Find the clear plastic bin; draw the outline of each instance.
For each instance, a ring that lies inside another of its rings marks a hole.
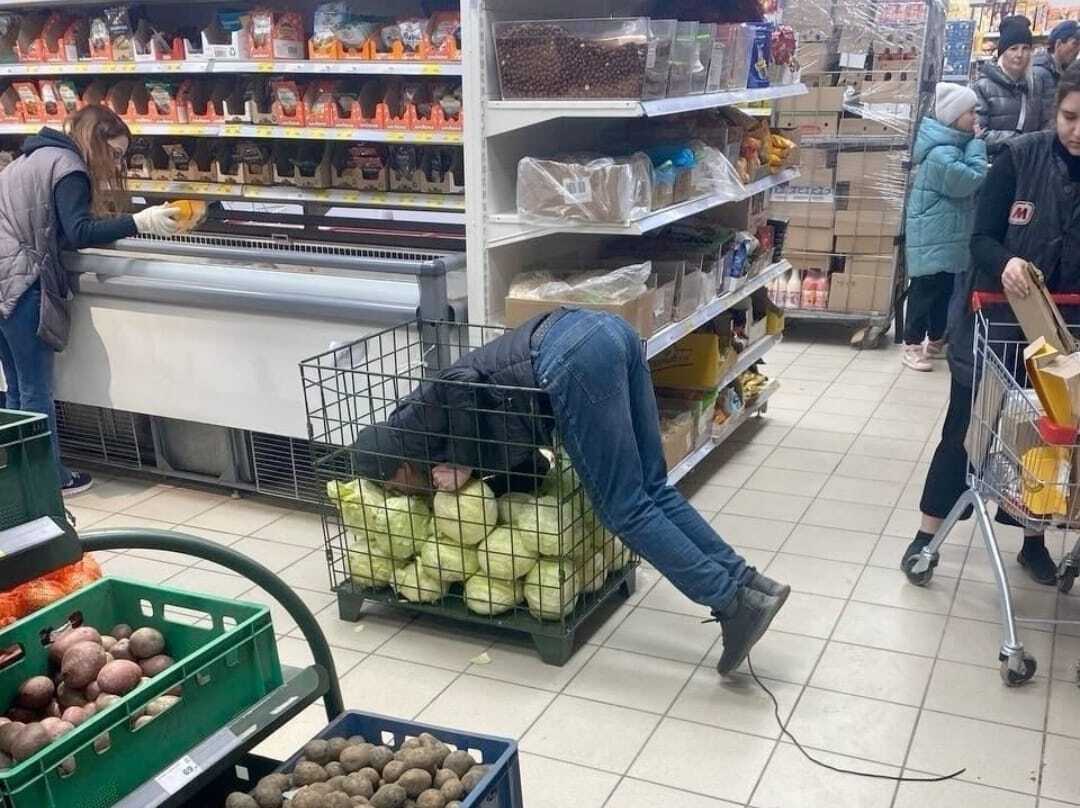
[[[498,22],[494,24],[495,47],[503,99],[537,99],[554,98],[577,99],[638,99],[646,97],[646,73],[659,67],[660,41],[665,26],[659,26],[655,35],[649,17],[629,18],[520,21]]]
[[[706,93],[719,92],[746,88],[754,33],[750,26],[744,23],[716,25],[715,42],[706,85]]]
[[[643,97],[647,99],[664,98],[667,91],[671,54],[677,27],[677,20],[654,20],[650,21],[650,47],[647,55],[644,92]]]
[[[693,74],[701,67],[698,57],[698,23],[693,21],[679,21],[672,49],[668,89],[667,93],[669,97],[685,96],[690,94]]]

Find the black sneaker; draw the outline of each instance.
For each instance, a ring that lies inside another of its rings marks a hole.
[[[776,598],[780,600],[781,605],[786,601],[791,591],[791,586],[782,584],[755,571],[754,572],[752,578],[744,585],[753,590]]]
[[[905,551],[901,560],[900,568],[906,572],[908,568],[904,565],[911,558],[920,554],[925,547],[931,542],[933,537],[924,537],[918,534],[915,539],[911,542]],[[939,562],[939,558],[936,554],[931,562],[931,569],[937,567]]]
[[[1017,560],[1020,565],[1025,568],[1031,578],[1037,583],[1050,586],[1056,585],[1057,579],[1057,566],[1052,559],[1043,542],[1025,540],[1023,547],[1018,555]]]
[[[92,487],[93,480],[89,473],[74,471],[69,482],[62,487],[62,494],[66,497],[74,496],[83,493]]]
[[[730,617],[718,616],[723,632],[723,652],[716,668],[720,674],[726,674],[736,669],[745,660],[751,649],[762,637],[783,604],[783,600],[744,586],[737,591],[735,609]]]

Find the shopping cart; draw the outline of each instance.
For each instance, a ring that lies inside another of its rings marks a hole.
[[[1003,638],[999,654],[1000,672],[1004,683],[1014,687],[1030,680],[1036,671],[1036,658],[1026,653],[1016,633],[1016,623],[1052,623],[1057,621],[1016,617],[1006,572],[987,507],[991,501],[1026,532],[1041,533],[1055,528],[1077,536],[1073,547],[1064,557],[1058,569],[1058,588],[1068,593],[1080,569],[1080,440],[1075,428],[1062,428],[1047,417],[1035,391],[1028,388],[1023,352],[1028,345],[1003,294],[974,293],[971,303],[975,313],[974,346],[974,378],[970,423],[965,442],[969,458],[966,489],[925,549],[904,559],[902,568],[912,584],[927,586],[938,563],[939,550],[956,523],[972,509],[989,556],[999,594]],[[1053,296],[1059,307],[1080,307],[1080,294]],[[1069,328],[1075,334],[1080,334],[1080,324]]]

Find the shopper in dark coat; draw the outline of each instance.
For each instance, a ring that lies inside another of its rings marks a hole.
[[[1052,111],[1043,106],[1043,79],[1032,74],[1030,69],[1032,40],[1030,24],[1026,17],[1010,16],[1001,21],[997,62],[983,63],[980,76],[972,86],[978,97],[976,109],[979,136],[986,141],[989,155],[992,160],[1001,150],[1006,142],[1020,134],[1038,131],[1049,123]]]
[[[403,399],[386,421],[361,431],[351,453],[355,470],[363,476],[396,488],[425,487],[456,491],[475,475],[490,480],[528,468],[541,435],[548,443],[556,433],[602,523],[644,558],[690,599],[709,608],[723,630],[724,648],[717,670],[725,674],[737,668],[764,633],[791,590],[759,574],[734,551],[668,481],[652,381],[639,336],[624,320],[611,314],[564,309],[537,318],[475,350]]]
[[[962,294],[954,298],[948,351],[952,380],[948,410],[940,441],[930,465],[920,504],[922,519],[920,529],[903,557],[919,553],[929,542],[966,487],[968,459],[964,444],[972,407],[974,316],[969,304],[971,290],[1028,294],[1027,265],[1032,263],[1043,272],[1048,289],[1054,293],[1080,292],[1080,64],[1073,64],[1063,75],[1058,86],[1055,130],[1010,139],[991,168],[980,197],[971,245],[973,270]],[[1054,585],[1057,567],[1047,551],[1043,535],[1027,534],[1018,560],[1038,583]],[[999,510],[998,522],[1016,523]]]
[[[1056,25],[1051,31],[1046,49],[1036,52],[1032,59],[1032,78],[1041,84],[1043,110],[1053,109],[1055,103],[1056,89],[1062,73],[1070,66],[1080,53],[1080,24],[1075,20],[1064,20]]]

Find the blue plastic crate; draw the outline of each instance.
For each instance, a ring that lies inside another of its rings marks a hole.
[[[360,735],[371,743],[384,744],[396,749],[406,739],[427,731],[452,747],[471,752],[479,761],[489,767],[487,775],[462,802],[463,808],[524,808],[517,745],[512,739],[470,734],[455,730],[354,711],[344,713],[311,740]],[[278,772],[291,772],[302,756],[302,750],[279,767]]]

